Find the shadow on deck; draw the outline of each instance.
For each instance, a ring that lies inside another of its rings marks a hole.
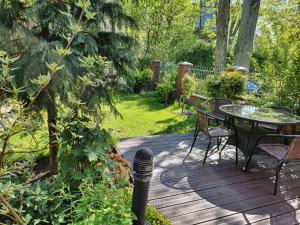
[[[281,172],[280,189],[276,197],[272,195],[276,161],[268,156],[264,155],[255,155],[248,173],[241,172],[244,160],[242,154],[240,154],[238,169],[234,167],[234,147],[230,146],[224,150],[220,158],[219,154],[213,151],[209,156],[204,167],[201,162],[207,145],[207,141],[204,136],[199,135],[194,150],[184,163],[183,160],[188,152],[193,138],[192,134],[178,134],[176,135],[160,135],[125,139],[120,142],[119,147],[125,158],[132,162],[135,151],[141,147],[150,147],[155,155],[155,162],[149,197],[149,201],[168,216],[174,225],[181,224],[187,225],[198,224],[280,224],[287,225],[300,223],[300,178],[300,164],[292,163],[285,165]]]

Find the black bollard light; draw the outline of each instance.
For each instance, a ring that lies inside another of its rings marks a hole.
[[[153,152],[148,148],[140,148],[136,153],[133,162],[133,171],[134,185],[132,201],[132,207],[133,213],[137,216],[137,220],[133,220],[133,225],[146,225],[148,224],[145,220],[148,197],[148,193],[153,169]]]

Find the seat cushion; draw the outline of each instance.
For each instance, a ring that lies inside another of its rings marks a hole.
[[[233,132],[229,129],[221,127],[212,127],[214,128],[209,128],[208,133],[209,131],[209,136],[214,137],[227,137],[233,135]]]
[[[283,144],[260,144],[259,143],[258,148],[266,152],[270,155],[274,157],[279,160],[285,159],[284,158],[288,150],[288,146]]]

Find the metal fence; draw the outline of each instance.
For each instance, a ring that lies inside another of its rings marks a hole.
[[[192,73],[195,74],[198,79],[202,80],[206,79],[209,75],[214,75],[215,73],[215,69],[213,67],[199,66],[193,66],[192,69]]]
[[[178,65],[176,63],[170,62],[166,62],[168,63],[163,63],[161,64],[161,68],[160,73],[163,75],[167,73],[174,72],[178,70]]]

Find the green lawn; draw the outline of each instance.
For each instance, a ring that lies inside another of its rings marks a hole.
[[[155,134],[172,133],[183,133],[192,131],[195,123],[194,115],[188,116],[180,115],[181,110],[177,103],[170,105],[166,106],[163,104],[158,103],[157,99],[153,96],[128,95],[119,98],[116,103],[117,110],[122,114],[123,118],[124,119],[111,117],[104,123],[104,127],[112,129],[114,135],[122,138],[125,137],[142,136]]]

